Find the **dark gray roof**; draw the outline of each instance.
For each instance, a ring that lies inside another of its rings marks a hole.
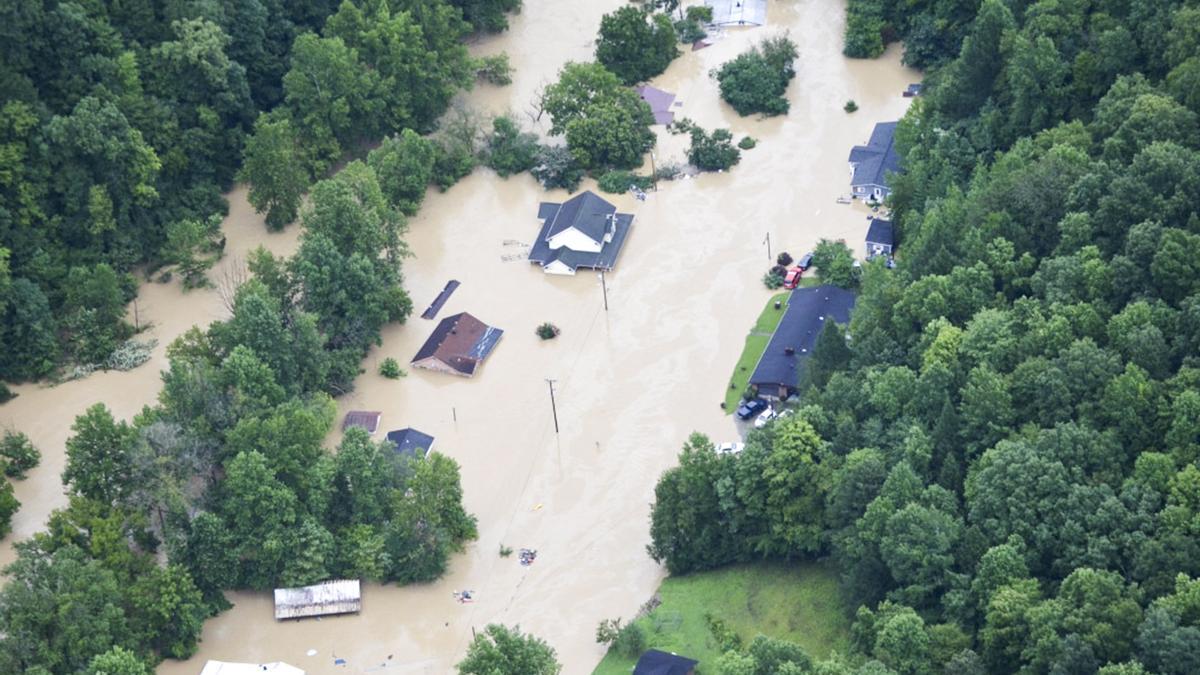
[[[692,671],[698,663],[698,661],[662,651],[652,649],[645,652],[639,659],[633,670],[633,675],[686,675]]]
[[[834,286],[825,285],[811,288],[798,288],[791,293],[786,311],[758,363],[750,379],[750,385],[780,385],[792,388],[797,386],[799,364],[810,355],[827,319],[843,323],[848,322],[855,302],[855,295],[850,291]],[[794,353],[787,354],[789,347]]]
[[[893,226],[891,221],[878,218],[871,218],[870,225],[866,236],[865,243],[873,243],[893,246],[894,242]]]
[[[434,437],[411,428],[389,431],[385,439],[394,445],[397,453],[401,455],[406,455],[418,458],[422,457],[432,448]]]
[[[549,220],[544,224],[529,254],[530,261],[544,266],[557,260],[574,270],[580,267],[607,270],[613,269],[630,231],[634,215],[617,213],[614,233],[611,241],[606,242],[598,253],[577,251],[564,247],[551,249],[548,243],[549,235],[547,234],[551,226]]]
[[[901,169],[899,156],[894,147],[894,134],[898,122],[883,122],[875,126],[868,144],[864,146],[853,146],[849,156],[849,161],[855,164],[853,171],[852,186],[869,185],[888,186],[886,173],[898,173]]]
[[[597,242],[602,241],[608,229],[610,220],[608,216],[616,212],[615,206],[590,191],[585,191],[561,204],[557,210],[551,213],[547,202],[539,205],[539,217],[546,220],[548,228],[543,231],[545,240],[569,228],[575,228]]]

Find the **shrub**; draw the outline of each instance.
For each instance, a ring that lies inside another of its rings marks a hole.
[[[480,80],[491,84],[501,86],[512,84],[512,69],[507,53],[501,53],[496,55],[479,58],[475,62],[476,77]]]
[[[5,475],[16,478],[24,478],[27,471],[37,466],[40,460],[40,453],[24,433],[6,430],[0,444],[0,456],[4,461],[4,471]]]
[[[158,340],[140,341],[130,338],[117,347],[106,359],[103,365],[104,369],[125,371],[132,370],[148,361]]]
[[[0,538],[5,537],[11,530],[11,520],[13,516],[19,509],[20,503],[13,494],[13,488],[11,483],[7,481],[3,481],[0,485]]]
[[[654,177],[658,180],[673,180],[679,176],[682,172],[682,167],[677,163],[669,162],[659,166],[655,169]]]
[[[397,379],[406,376],[406,372],[402,369],[396,359],[389,357],[384,359],[379,368],[379,374],[384,377],[390,379]]]
[[[545,188],[550,189],[560,188],[572,192],[577,188],[583,177],[584,171],[575,161],[569,149],[563,146],[541,146],[535,158],[535,164],[529,171]]]
[[[858,110],[858,107],[856,103],[852,98],[845,103],[843,110],[848,113],[852,113]]]
[[[722,99],[728,103],[742,116],[758,113],[770,116],[788,113],[789,104],[785,96],[787,86],[795,74],[793,66],[797,53],[795,44],[785,36],[765,40],[760,44],[721,66],[716,72]]]
[[[653,181],[652,177],[642,176],[629,171],[619,170],[612,170],[602,175],[598,181],[598,185],[601,190],[608,193],[619,194],[629,191],[631,185],[643,190],[649,188]]]
[[[738,143],[738,147],[743,150],[747,150],[755,148],[757,144],[757,142],[755,138],[748,136],[744,136]]]
[[[793,258],[787,251],[779,253],[776,260],[777,265],[785,268],[789,265],[795,260]]]
[[[549,322],[545,322],[537,327],[536,334],[543,340],[553,339],[559,335],[561,331],[557,326]]]
[[[732,133],[726,129],[717,129],[710,134],[698,126],[693,126],[690,131],[692,142],[688,152],[688,161],[703,171],[722,171],[728,169],[740,161],[740,152],[732,143]]]
[[[596,630],[596,643],[607,645],[619,655],[625,658],[637,658],[647,648],[645,632],[637,623],[632,623],[622,626],[620,618],[602,620]]]
[[[687,7],[685,16],[687,20],[691,20],[704,24],[708,24],[712,22],[713,18],[713,7],[705,5],[695,5]]]
[[[505,544],[499,544],[499,553],[500,557],[505,558],[509,557],[513,552],[513,548],[503,545]]]
[[[3,403],[16,397],[5,383],[0,382],[0,403]]]
[[[767,289],[774,290],[779,288],[783,285],[784,279],[783,275],[779,274],[772,270],[765,274],[763,278],[763,282]]]
[[[813,252],[812,265],[817,268],[818,275],[822,281],[845,288],[852,288],[857,282],[857,275],[854,265],[853,255],[848,247],[843,243],[823,239],[817,245]]]
[[[521,131],[516,122],[508,116],[499,116],[493,120],[493,132],[489,138],[486,153],[486,164],[497,172],[502,178],[529,170],[535,165],[539,148],[538,140],[535,134]]]

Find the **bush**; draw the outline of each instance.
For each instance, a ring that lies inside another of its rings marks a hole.
[[[676,21],[674,25],[675,30],[681,43],[690,44],[707,37],[707,34],[699,22],[691,19],[683,19],[685,20]]]
[[[0,403],[3,403],[16,397],[5,383],[0,382]]]
[[[396,359],[389,357],[384,359],[379,368],[379,374],[384,377],[390,379],[397,379],[406,376],[406,372],[402,369]]]
[[[764,40],[761,44],[740,55],[733,60],[722,65],[715,73],[722,98],[742,116],[759,113],[769,116],[786,114],[790,105],[785,96],[787,86],[795,74],[793,66],[797,53],[795,44],[785,36]]]
[[[542,340],[547,340],[555,338],[560,334],[561,330],[549,321],[538,326],[535,332]]]
[[[789,265],[795,260],[793,258],[787,251],[779,253],[776,260],[777,265],[785,268]]]
[[[853,255],[848,247],[843,243],[823,239],[817,245],[813,252],[812,265],[817,268],[818,277],[824,282],[846,288],[852,288],[857,282],[857,274],[855,270]]]
[[[607,645],[620,656],[631,659],[636,658],[644,652],[647,646],[645,633],[641,627],[634,623],[622,626],[621,619],[602,619],[596,630],[596,643]]]
[[[783,284],[784,280],[784,276],[772,270],[765,274],[763,278],[763,282],[767,289],[774,290],[780,288]]]
[[[3,481],[0,485],[0,538],[5,537],[11,530],[11,520],[13,516],[19,509],[20,503],[13,494],[13,488],[11,483],[7,481]]]
[[[486,165],[495,170],[502,178],[529,170],[535,165],[539,148],[538,140],[535,134],[521,131],[516,122],[508,116],[501,116],[493,119],[493,132],[489,138],[485,155]]]
[[[546,189],[556,189],[560,188],[572,192],[577,188],[583,177],[584,171],[575,161],[569,149],[563,146],[541,146],[536,156],[534,165],[529,171]]]
[[[682,167],[677,163],[669,162],[657,167],[654,174],[654,178],[658,180],[673,180],[679,176],[682,172]]]
[[[480,80],[491,84],[501,86],[512,84],[512,70],[507,53],[501,54],[479,58],[475,62],[476,77]]]
[[[629,171],[619,170],[612,170],[602,175],[598,181],[599,188],[606,193],[621,194],[629,191],[631,186],[635,186],[639,189],[644,190],[648,189],[653,181],[653,177],[642,176]]]
[[[0,457],[4,462],[4,472],[7,476],[17,478],[24,478],[27,471],[37,466],[40,460],[40,453],[24,433],[6,430],[0,444]]]
[[[747,150],[755,148],[757,144],[757,142],[755,138],[748,136],[744,136],[738,143],[738,147],[743,150]]]
[[[844,106],[844,111],[848,113],[852,113],[858,110],[858,107],[855,101],[852,99],[846,102]]]
[[[154,348],[157,344],[157,340],[141,341],[129,339],[117,347],[106,359],[103,365],[104,369],[124,371],[132,370],[148,361]]]
[[[718,129],[709,134],[703,129],[697,126],[693,126],[690,131],[692,142],[688,154],[688,161],[703,171],[720,171],[727,170],[740,161],[740,152],[732,143],[732,133],[726,129]]]
[[[507,558],[513,553],[513,549],[500,543],[499,548],[499,556],[503,558]]]
[[[703,24],[708,24],[712,22],[713,18],[713,7],[705,5],[695,5],[687,7],[685,16],[687,20],[691,20]]]

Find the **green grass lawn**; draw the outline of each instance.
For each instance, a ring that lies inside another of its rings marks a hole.
[[[766,564],[737,566],[716,571],[666,579],[658,591],[663,604],[636,622],[645,630],[648,646],[700,660],[698,674],[713,673],[718,654],[710,636],[705,619],[706,612],[723,620],[747,642],[759,634],[792,641],[800,645],[814,658],[826,658],[834,650],[845,654],[848,650],[850,619],[841,598],[835,572],[830,565],[809,563],[792,565]],[[594,671],[594,675],[628,675],[636,659],[624,659],[610,652]]]
[[[727,414],[731,414],[736,408],[748,384],[748,380],[767,345],[772,334],[780,321],[786,308],[786,301],[791,291],[786,291],[773,295],[768,301],[747,338],[741,355],[735,367],[731,380],[732,386],[726,390],[725,402]],[[778,300],[784,301],[782,307],[776,311],[773,303]]]

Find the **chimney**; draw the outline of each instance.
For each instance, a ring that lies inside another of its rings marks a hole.
[[[785,347],[784,352],[785,354],[790,356],[794,355],[795,351],[794,348],[790,347]]]

